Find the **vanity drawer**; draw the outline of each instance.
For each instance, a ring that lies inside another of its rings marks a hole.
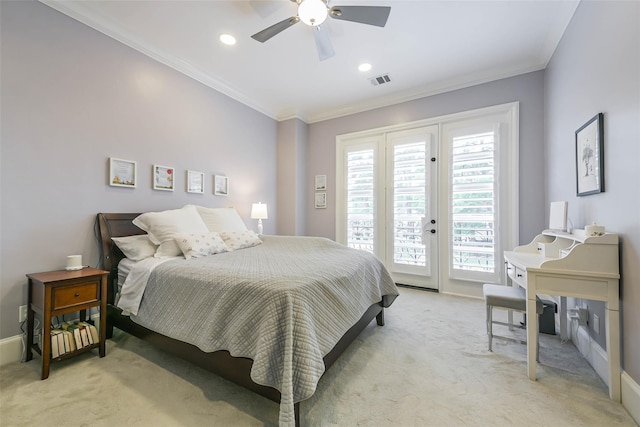
[[[97,281],[85,283],[58,287],[53,288],[53,303],[52,310],[57,310],[78,305],[99,301],[100,297],[100,282]]]
[[[526,271],[522,269],[511,264],[509,264],[509,268],[508,272],[509,276],[512,280],[514,282],[521,286],[526,287]]]
[[[510,263],[507,263],[507,273],[510,279],[515,283],[521,286],[526,287],[526,271]]]

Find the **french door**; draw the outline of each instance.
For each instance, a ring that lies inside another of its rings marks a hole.
[[[351,247],[372,252],[381,259],[397,283],[422,287],[463,295],[481,296],[482,282],[500,282],[504,276],[502,252],[518,244],[518,103],[511,103],[392,127],[338,136],[337,147],[336,240]]]
[[[413,129],[383,133],[367,137],[359,137],[340,145],[337,161],[345,183],[344,192],[337,202],[343,205],[337,210],[344,212],[337,230],[337,239],[354,248],[366,250],[375,254],[383,261],[397,283],[437,289],[438,283],[437,218],[437,170],[435,166],[438,126],[430,126]]]

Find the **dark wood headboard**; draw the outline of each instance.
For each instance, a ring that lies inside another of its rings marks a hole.
[[[115,290],[117,289],[117,270],[118,264],[124,255],[111,239],[113,237],[121,237],[125,236],[145,234],[146,233],[132,223],[133,219],[140,215],[139,213],[98,213],[97,218],[100,236],[100,244],[102,267],[104,269],[110,271],[109,283],[108,302],[112,303]]]

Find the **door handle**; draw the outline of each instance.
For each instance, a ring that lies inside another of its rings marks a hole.
[[[431,225],[436,223],[435,219],[428,220],[426,217],[422,217],[421,222],[421,227],[422,231],[421,236],[422,240],[422,244],[426,245],[427,243],[427,233],[435,234],[436,230],[432,228],[429,228]]]

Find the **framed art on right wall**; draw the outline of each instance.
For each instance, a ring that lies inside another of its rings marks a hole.
[[[576,170],[577,196],[584,196],[599,193],[604,191],[604,158],[603,145],[604,141],[603,120],[603,113],[598,113],[575,132],[576,150]]]

